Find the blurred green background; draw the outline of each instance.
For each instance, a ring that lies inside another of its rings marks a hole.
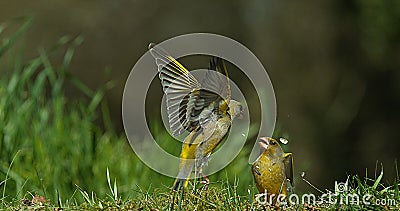
[[[72,148],[57,160],[63,160],[68,170],[71,166],[68,153],[78,154],[74,163],[75,169],[53,177],[58,178],[66,177],[60,183],[72,190],[75,184],[83,184],[87,190],[97,190],[98,186],[105,186],[105,167],[112,166],[111,174],[117,174],[119,182],[127,191],[148,178],[143,166],[133,154],[123,134],[121,115],[121,103],[124,84],[133,65],[145,53],[150,42],[157,43],[169,38],[187,33],[202,32],[216,33],[235,39],[249,48],[259,59],[267,70],[275,90],[277,101],[277,111],[276,138],[283,136],[289,140],[288,150],[294,153],[295,173],[306,172],[306,178],[320,188],[333,188],[335,180],[345,180],[350,173],[364,175],[367,167],[369,176],[373,178],[376,162],[385,164],[385,180],[392,180],[395,171],[394,164],[400,153],[399,117],[400,112],[400,1],[357,0],[303,1],[203,1],[198,4],[185,1],[72,1],[0,1],[0,23],[21,16],[33,16],[32,24],[13,47],[0,60],[0,71],[5,85],[18,64],[38,56],[38,49],[49,49],[65,35],[73,37],[81,36],[85,39],[76,49],[72,60],[68,67],[68,72],[93,90],[104,90],[112,124],[104,127],[105,120],[93,110],[77,109],[91,102],[96,92],[90,93],[88,98],[68,80],[60,82],[63,91],[55,91],[65,104],[78,100],[84,104],[74,107],[78,112],[74,118],[59,118],[69,122],[65,128],[74,128],[74,122],[87,122],[90,132],[80,135],[80,127],[62,132],[57,136],[38,129],[36,133],[42,144],[53,143],[57,137],[58,146],[48,151],[61,150],[71,143],[81,143],[83,148]],[[17,172],[21,181],[42,179],[45,183],[54,180],[39,176],[45,169],[51,176],[52,157],[48,157],[48,163],[33,165]],[[238,174],[238,178],[248,185],[252,180],[250,173],[239,175],[242,167],[247,168],[247,148],[227,171]],[[17,136],[6,142],[4,135],[2,139],[1,160],[4,167],[8,167],[17,150],[27,146],[23,144],[4,152],[6,143],[17,141]],[[66,48],[62,48],[49,58],[54,64],[53,69],[62,68]],[[48,93],[45,101],[55,103],[43,103],[43,109],[56,110],[57,100]],[[0,35],[2,39],[11,35],[20,24],[10,24],[9,29]],[[298,191],[310,191],[310,187],[298,179]],[[85,153],[73,151],[86,149],[92,156],[85,165]],[[22,142],[29,145],[32,134],[28,131]],[[94,175],[102,177],[103,185],[89,178]],[[114,81],[113,89],[102,89],[108,81]],[[44,191],[46,184],[37,181],[38,191]],[[173,180],[163,178],[161,183],[168,187]],[[43,87],[44,96],[52,89],[50,85]],[[162,177],[153,172],[150,182]],[[213,180],[221,179],[226,172],[220,172]],[[41,53],[39,70],[45,60]],[[91,173],[77,176],[87,168]],[[74,112],[61,112],[66,116],[71,116]],[[243,86],[237,77],[232,80]],[[34,163],[35,159],[20,158]],[[77,136],[70,139],[70,131]],[[255,142],[253,138],[249,140],[249,146]],[[105,110],[100,107],[96,111],[100,113]],[[33,107],[30,111],[35,112],[39,108]],[[105,163],[94,165],[92,161]],[[57,185],[49,192],[54,193]],[[156,104],[159,97],[154,96]],[[106,153],[101,149],[109,149]]]

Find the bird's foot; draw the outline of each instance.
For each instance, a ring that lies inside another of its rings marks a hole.
[[[207,190],[208,188],[208,184],[209,186],[210,181],[204,174],[203,177],[204,180],[199,182],[200,183],[205,185],[203,187],[202,190]]]

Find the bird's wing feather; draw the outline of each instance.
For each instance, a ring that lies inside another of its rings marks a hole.
[[[203,87],[204,88],[214,93],[214,94],[218,94],[224,102],[223,106],[227,107],[231,98],[231,92],[230,87],[229,78],[226,66],[222,58],[217,57],[213,57],[210,61],[210,64],[209,69],[215,71],[208,71],[202,83]]]
[[[186,130],[190,131],[194,129],[191,127],[190,118],[188,118],[188,111],[191,111],[195,107],[200,88],[200,84],[192,74],[181,64],[162,48],[154,44],[150,44],[149,49],[151,54],[155,58],[163,90],[166,95],[167,110],[170,128],[171,132],[175,135],[181,134]]]
[[[182,134],[185,130],[190,132],[207,122],[210,118],[211,112],[204,108],[212,107],[209,109],[213,112],[214,108],[218,108],[219,102],[222,99],[220,95],[213,91],[207,89],[203,89],[195,77],[181,64],[162,48],[160,46],[150,43],[149,48],[151,54],[155,58],[163,90],[167,98],[167,110],[171,133],[177,135]],[[227,70],[222,62],[223,61],[213,61],[211,66],[214,70],[222,72]],[[218,81],[214,81],[214,86],[218,86]],[[209,79],[207,83],[211,83],[211,76]]]

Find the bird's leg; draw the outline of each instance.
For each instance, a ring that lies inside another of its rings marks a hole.
[[[203,181],[200,181],[201,184],[205,184],[202,189],[205,190],[209,189],[208,188],[209,183],[210,181],[204,173],[200,172],[201,177],[202,175]]]
[[[205,184],[204,185],[202,189],[203,190],[207,190],[208,188],[208,184],[209,186],[210,181],[204,173],[203,174],[202,168],[204,164],[204,162],[205,164],[209,156],[208,154],[208,156],[201,158],[201,162],[197,169],[197,175],[203,179],[203,180],[198,182],[201,184]]]

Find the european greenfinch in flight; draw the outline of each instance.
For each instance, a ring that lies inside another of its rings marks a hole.
[[[242,115],[243,108],[240,102],[231,99],[231,94],[228,73],[223,60],[215,57],[211,59],[209,69],[201,83],[180,63],[159,46],[150,43],[149,48],[151,54],[155,58],[163,90],[166,95],[167,110],[170,129],[173,135],[179,135],[186,131],[189,133],[184,140],[180,155],[180,161],[178,174],[173,186],[174,191],[183,187],[187,187],[190,176],[193,171],[196,173],[195,177],[204,177],[205,188],[207,188],[209,181],[202,171],[202,167],[207,163],[210,156],[214,149],[220,144],[227,134],[230,129],[233,119]]]
[[[275,139],[271,138],[264,137],[259,139],[259,143],[263,151],[261,155],[256,159],[251,168],[254,179],[258,190],[261,194],[266,193],[268,198],[267,199],[275,203],[279,194],[287,196],[289,191],[293,185],[293,162],[292,153],[284,153],[280,145]]]

